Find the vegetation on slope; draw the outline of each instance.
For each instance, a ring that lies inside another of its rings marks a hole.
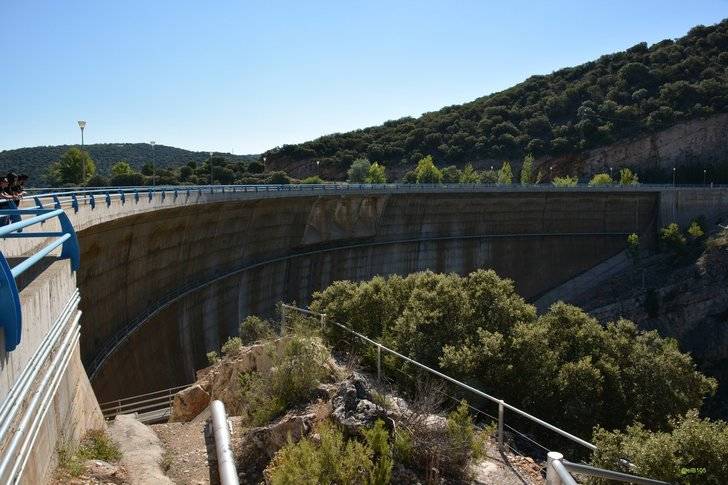
[[[152,146],[148,143],[89,144],[83,147],[90,155],[96,164],[98,175],[111,176],[111,167],[118,162],[125,160],[134,171],[141,172],[145,165],[151,165],[153,157],[157,169],[179,169],[190,162],[200,165],[204,164],[209,157],[209,152],[195,152],[163,145],[156,145],[152,154]],[[43,146],[0,151],[0,173],[5,173],[12,170],[28,174],[32,185],[41,186],[48,169],[51,164],[57,161],[73,146],[65,145]],[[258,155],[244,155],[216,154],[226,162],[247,163],[258,159]]]
[[[527,154],[561,157],[623,139],[663,129],[681,121],[728,111],[728,19],[712,27],[698,26],[678,40],[664,40],[650,46],[643,42],[628,49],[578,66],[559,70],[549,75],[536,75],[511,88],[462,105],[452,106],[414,118],[408,117],[387,122],[382,125],[340,134],[328,135],[302,144],[281,146],[266,153],[271,166],[288,169],[312,166],[312,160],[320,161],[322,169],[341,178],[354,159],[367,158],[389,167],[403,165],[409,168],[429,154],[442,165],[491,160],[519,160]],[[715,173],[717,181],[728,181],[728,166],[722,166],[722,173]],[[702,182],[702,170],[694,175],[694,182]],[[690,174],[685,173],[682,180],[689,181]]]
[[[416,360],[435,367],[524,409],[536,412],[541,418],[588,438],[597,424],[609,429],[622,429],[638,420],[649,429],[665,429],[669,418],[700,407],[704,398],[715,391],[716,382],[698,372],[690,356],[679,351],[676,341],[662,338],[655,332],[642,332],[631,322],[622,319],[604,326],[576,307],[557,302],[543,315],[537,316],[535,309],[516,294],[512,282],[498,277],[493,271],[478,270],[465,277],[424,272],[406,276],[376,277],[370,281],[358,283],[339,281],[313,296],[312,308],[337,321],[346,322],[353,328]]]

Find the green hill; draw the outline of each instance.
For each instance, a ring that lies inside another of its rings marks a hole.
[[[57,146],[42,146],[0,151],[0,173],[11,171],[29,174],[32,186],[44,186],[44,174],[50,164],[58,160],[63,153],[74,145],[59,145]],[[108,176],[112,165],[121,160],[126,160],[135,170],[141,170],[143,165],[152,161],[152,146],[145,143],[109,143],[101,144],[84,145],[84,149],[88,151],[96,164],[98,174]],[[195,152],[163,145],[155,145],[154,150],[155,165],[159,168],[171,168],[178,167],[192,161],[200,164],[209,158],[209,152]],[[242,155],[222,154],[216,151],[215,156],[222,156],[226,160],[232,162],[247,162],[259,159],[258,155]]]
[[[575,67],[565,68],[548,75],[536,75],[506,90],[479,98],[466,104],[451,106],[414,118],[410,117],[389,121],[380,126],[324,136],[305,143],[278,147],[266,153],[269,169],[286,170],[299,177],[316,169],[314,161],[320,161],[322,173],[331,178],[344,178],[346,169],[355,158],[363,157],[385,164],[391,173],[402,173],[426,155],[431,155],[440,166],[471,162],[482,165],[507,159],[517,161],[529,152],[540,159],[567,159],[587,150],[645,134],[658,132],[683,121],[728,111],[728,18],[717,25],[695,27],[684,37],[674,40],[664,40],[650,46],[642,42],[622,52],[611,54]]]

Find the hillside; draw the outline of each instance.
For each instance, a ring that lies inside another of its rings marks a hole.
[[[346,169],[354,159],[362,157],[385,164],[392,175],[399,176],[426,155],[432,155],[439,166],[470,163],[482,167],[508,160],[518,163],[527,152],[533,154],[541,164],[555,165],[554,174],[589,174],[581,165],[590,150],[640,138],[649,139],[652,135],[696,119],[712,119],[715,114],[728,112],[728,23],[727,19],[714,26],[696,26],[683,38],[662,41],[649,46],[644,41],[630,48],[575,67],[565,68],[548,75],[536,75],[506,90],[420,116],[388,121],[382,125],[349,132],[329,135],[301,144],[278,147],[266,153],[270,170],[285,170],[297,177],[315,173],[317,160],[321,162],[321,173],[329,178],[344,178]],[[728,170],[722,160],[724,153],[698,146],[695,151],[672,161],[679,167],[701,165],[698,169],[685,170],[686,181],[702,182],[704,166],[716,173],[715,182],[728,182]],[[652,159],[648,177],[654,181],[667,180],[671,177],[671,167],[657,166]],[[677,143],[675,154],[688,145]],[[719,130],[725,133],[724,123]]]
[[[11,170],[28,174],[32,185],[37,186],[43,185],[43,175],[50,164],[58,160],[63,153],[74,145],[59,145],[57,146],[42,146],[0,151],[0,173],[5,173]],[[84,146],[96,163],[97,173],[108,176],[112,165],[121,160],[126,160],[135,170],[141,170],[143,165],[152,161],[152,146],[145,143],[108,143],[106,144],[93,144]],[[200,164],[209,158],[209,152],[195,152],[163,145],[156,145],[154,149],[154,157],[157,168],[169,168],[178,167],[192,161]],[[250,161],[258,159],[258,155],[241,155],[221,154],[216,151],[216,155],[223,155],[227,161]]]

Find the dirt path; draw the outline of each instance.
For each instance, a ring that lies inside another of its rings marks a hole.
[[[150,426],[160,439],[165,450],[163,458],[163,466],[166,470],[167,475],[178,485],[199,485],[218,484],[217,465],[212,437],[207,437],[205,431],[205,421],[195,421],[186,423],[174,423],[158,424]]]

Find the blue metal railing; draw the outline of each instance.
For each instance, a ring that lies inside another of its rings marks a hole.
[[[301,194],[364,192],[399,192],[403,193],[456,192],[578,192],[582,191],[607,192],[617,191],[624,192],[646,192],[680,190],[700,188],[708,190],[725,186],[682,185],[654,184],[589,186],[584,184],[568,187],[557,187],[550,184],[525,185],[515,184],[411,184],[397,183],[377,184],[333,182],[321,184],[272,184],[250,185],[225,185],[165,186],[107,187],[90,189],[81,187],[50,189],[46,192],[38,191],[26,198],[32,198],[36,206],[40,208],[52,207],[56,208],[71,207],[77,212],[81,204],[89,205],[93,209],[98,204],[111,205],[112,200],[118,199],[125,203],[130,197],[135,203],[146,197],[150,202],[157,193],[163,201],[169,196],[175,200],[180,197],[202,196],[204,194],[246,194],[260,193]]]
[[[0,238],[4,239],[21,238],[52,238],[52,241],[33,254],[25,258],[22,262],[11,268],[7,259],[0,249],[0,253],[0,325],[4,330],[6,351],[13,351],[20,342],[22,331],[22,315],[19,292],[16,282],[17,277],[26,271],[57,248],[61,247],[60,259],[70,259],[71,269],[75,272],[79,267],[80,255],[78,242],[74,228],[63,209],[53,209],[37,208],[35,209],[0,209],[0,217],[8,217],[14,222],[0,227]],[[23,229],[42,223],[53,218],[57,218],[60,224],[61,231],[23,232]],[[27,215],[34,216],[27,219],[22,218]]]

